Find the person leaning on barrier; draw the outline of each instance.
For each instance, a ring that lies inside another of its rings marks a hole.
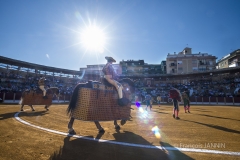
[[[112,63],[117,61],[111,57],[105,57],[106,61],[107,59],[107,64],[104,66],[102,70],[104,74],[104,79],[105,79],[111,84],[115,87],[118,93],[119,98],[118,101],[118,105],[123,106],[127,105],[130,102],[125,98],[123,98],[123,91],[122,93],[123,86],[117,81],[119,76],[116,74],[113,68]]]

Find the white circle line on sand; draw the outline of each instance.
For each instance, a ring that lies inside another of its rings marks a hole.
[[[18,116],[20,112],[17,112],[14,116],[16,120],[17,120],[22,123],[30,126],[36,128],[49,132],[66,136],[74,137],[75,138],[89,140],[94,141],[107,143],[119,145],[136,147],[152,149],[156,149],[165,150],[189,152],[204,153],[220,154],[231,155],[240,156],[240,152],[225,151],[213,150],[202,149],[188,148],[170,147],[166,147],[149,145],[133,144],[134,143],[119,142],[107,140],[92,138],[76,135],[74,135],[67,133],[50,129],[49,129],[34,125],[30,123],[25,121],[18,117]]]

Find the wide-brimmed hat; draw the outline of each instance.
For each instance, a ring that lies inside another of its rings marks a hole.
[[[116,62],[116,60],[111,57],[107,57],[106,55],[105,59],[109,61]]]

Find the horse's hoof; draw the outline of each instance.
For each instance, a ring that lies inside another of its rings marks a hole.
[[[50,110],[46,107],[45,106],[46,111],[48,111]]]
[[[99,131],[99,133],[104,133],[105,131],[102,127]]]
[[[120,130],[120,126],[118,125],[116,125],[115,128],[116,130]]]
[[[68,132],[70,134],[75,135],[76,133],[73,128],[71,129],[69,129]]]
[[[33,108],[32,111],[35,111]]]
[[[121,120],[120,124],[123,126],[126,122],[126,120]]]
[[[22,108],[20,111],[24,111]]]

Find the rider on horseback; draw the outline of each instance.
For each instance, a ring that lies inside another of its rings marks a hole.
[[[118,77],[118,76],[115,72],[112,66],[112,63],[117,61],[111,57],[105,57],[106,61],[107,59],[107,64],[104,66],[102,70],[104,74],[104,78],[111,84],[115,87],[118,93],[119,98],[118,103],[121,106],[125,106],[126,104],[125,100],[127,99],[123,98],[123,91],[122,93],[123,86],[117,81]]]
[[[44,84],[45,78],[46,77],[41,77],[38,82],[39,86],[39,87],[43,92],[43,98],[46,99],[48,98],[46,95],[45,82]]]

